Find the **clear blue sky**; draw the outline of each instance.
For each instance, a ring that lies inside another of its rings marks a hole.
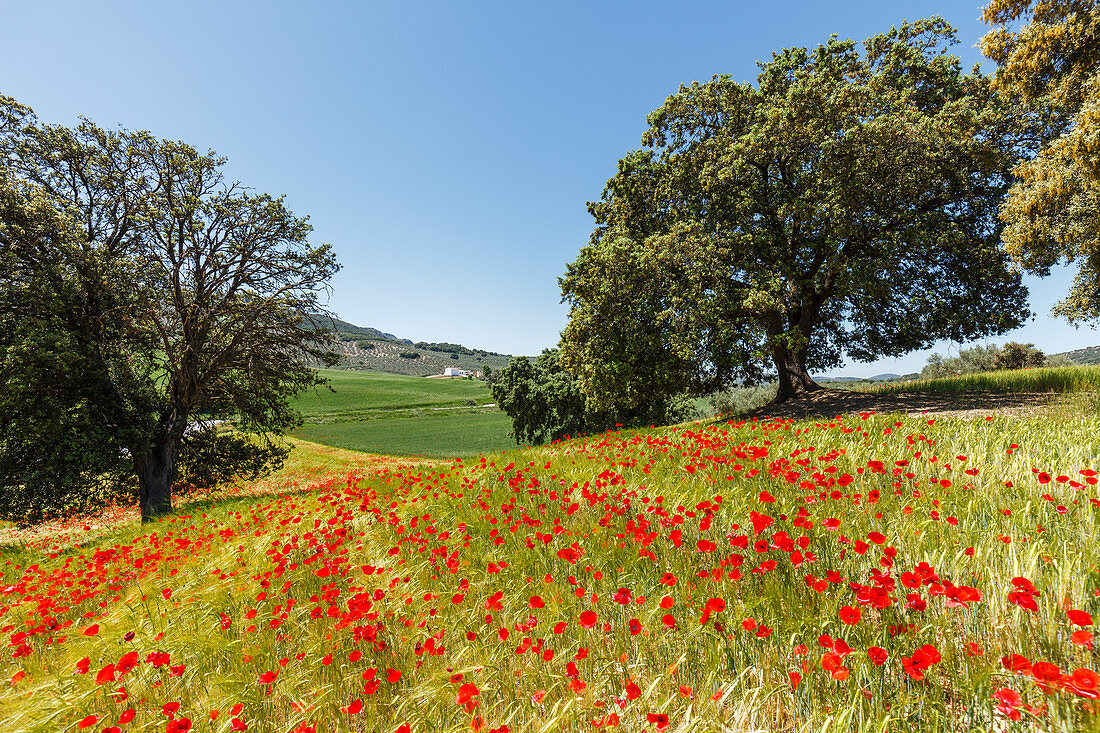
[[[959,52],[967,66],[984,60],[973,46],[985,31],[977,2],[790,1],[750,2],[387,2],[68,2],[0,2],[5,29],[0,51],[0,91],[34,108],[41,121],[73,125],[81,114],[103,125],[143,129],[228,156],[228,175],[260,191],[285,195],[293,212],[311,216],[315,239],[332,243],[344,268],[335,280],[330,305],[344,319],[416,340],[456,342],[506,353],[533,354],[556,343],[567,318],[556,281],[593,229],[585,202],[595,199],[625,153],[638,146],[646,115],[681,84],[727,72],[740,80],[755,80],[755,62],[784,47],[817,45],[833,33],[860,41],[905,19],[941,14],[959,29]],[[999,340],[1027,340],[1050,352],[1100,343],[1100,334],[1053,321],[1046,314],[1070,282],[1065,272],[1045,281],[1030,280],[1034,323]],[[918,370],[928,351],[901,359],[847,367],[836,372],[857,375]]]

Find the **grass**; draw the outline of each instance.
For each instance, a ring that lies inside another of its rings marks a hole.
[[[1005,392],[1048,392],[1057,393],[1080,392],[1100,392],[1100,366],[1072,366],[986,372],[907,382],[891,382],[870,386],[852,387],[861,391],[881,393],[992,391]]]
[[[485,381],[463,379],[437,379],[371,372],[349,372],[333,370],[320,370],[320,375],[329,380],[332,391],[320,389],[305,393],[294,400],[293,407],[301,412],[308,422],[340,421],[374,416],[379,413],[392,413],[397,411],[462,406],[469,400],[482,404],[493,402]]]
[[[515,441],[508,436],[512,425],[506,415],[494,407],[479,407],[493,401],[486,384],[478,380],[455,379],[431,379],[390,374],[326,370],[321,374],[329,379],[334,391],[320,390],[302,396],[293,404],[303,415],[305,424],[291,432],[295,437],[350,450],[397,455],[415,455],[442,458],[458,456],[463,457],[515,447]]]
[[[0,627],[8,645],[0,660],[0,716],[9,730],[178,730],[492,732],[627,730],[660,731],[1100,731],[1100,657],[1092,638],[1100,611],[1099,417],[1087,385],[1039,415],[970,420],[866,414],[828,420],[709,422],[589,436],[548,446],[446,461],[394,459],[300,441],[281,474],[236,490],[234,496],[193,501],[152,526],[130,522],[43,536],[0,549]],[[446,417],[377,419],[306,426],[320,430],[378,428],[378,440],[419,439],[403,422],[476,429],[486,417],[455,410]]]
[[[280,495],[313,490],[332,481],[334,476],[340,477],[385,469],[401,469],[418,466],[434,466],[439,462],[428,459],[399,458],[343,449],[294,438],[286,438],[292,449],[281,469],[259,480],[222,487],[208,495],[174,497],[173,504],[177,510],[193,511],[216,506],[223,508],[242,502],[248,504],[263,496]],[[16,523],[0,520],[0,553],[28,547],[40,549],[60,548],[67,545],[91,543],[104,536],[129,528],[135,530],[140,529],[140,515],[135,505],[109,507],[89,515],[79,515],[20,529]]]
[[[184,506],[154,526],[131,525],[93,541],[21,546],[0,556],[0,622],[9,644],[0,667],[0,715],[9,731],[100,730],[132,715],[122,730],[166,730],[168,715],[209,731],[399,731],[590,731],[618,724],[621,731],[1100,730],[1093,674],[1100,662],[1090,638],[1100,611],[1100,504],[1094,472],[1100,451],[1100,420],[1091,412],[1066,410],[1034,417],[951,421],[883,414],[823,421],[717,422],[613,433],[469,460],[408,465],[364,459],[317,447],[294,468],[302,479],[330,472],[313,490]]]
[[[294,435],[304,439],[349,450],[405,456],[423,456],[439,458],[464,457],[505,450],[516,446],[515,441],[510,436],[511,420],[499,410],[468,410],[452,414],[318,424],[306,424],[295,430]]]

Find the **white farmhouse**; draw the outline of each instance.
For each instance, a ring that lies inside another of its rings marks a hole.
[[[450,377],[464,377],[468,376],[472,373],[456,367],[447,367],[444,371],[443,376]]]

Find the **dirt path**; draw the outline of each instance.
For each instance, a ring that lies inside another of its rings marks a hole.
[[[800,418],[818,416],[830,418],[841,414],[862,412],[924,414],[946,417],[977,418],[996,413],[1014,416],[1027,416],[1043,411],[1059,396],[1052,393],[1020,393],[964,392],[880,394],[832,389],[824,389],[777,405],[770,405],[742,414],[740,418]]]

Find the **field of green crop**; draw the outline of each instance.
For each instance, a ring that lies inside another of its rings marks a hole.
[[[329,380],[332,390],[320,389],[301,396],[293,406],[303,414],[304,424],[290,433],[295,437],[345,449],[391,455],[417,455],[435,457],[464,457],[516,447],[509,435],[511,424],[506,415],[494,407],[483,407],[493,401],[485,382],[462,379],[447,380],[369,372],[349,372],[326,370],[321,374]]]
[[[511,422],[505,414],[495,409],[449,411],[440,415],[314,424],[306,424],[295,430],[293,435],[302,439],[349,450],[404,456],[423,456],[439,458],[465,457],[517,447],[510,435]]]
[[[293,404],[294,408],[302,412],[307,422],[348,419],[373,416],[378,413],[404,409],[462,406],[470,399],[480,405],[493,402],[487,386],[484,381],[461,379],[437,379],[373,372],[320,370],[320,375],[329,380],[332,390],[322,388],[302,394]]]

